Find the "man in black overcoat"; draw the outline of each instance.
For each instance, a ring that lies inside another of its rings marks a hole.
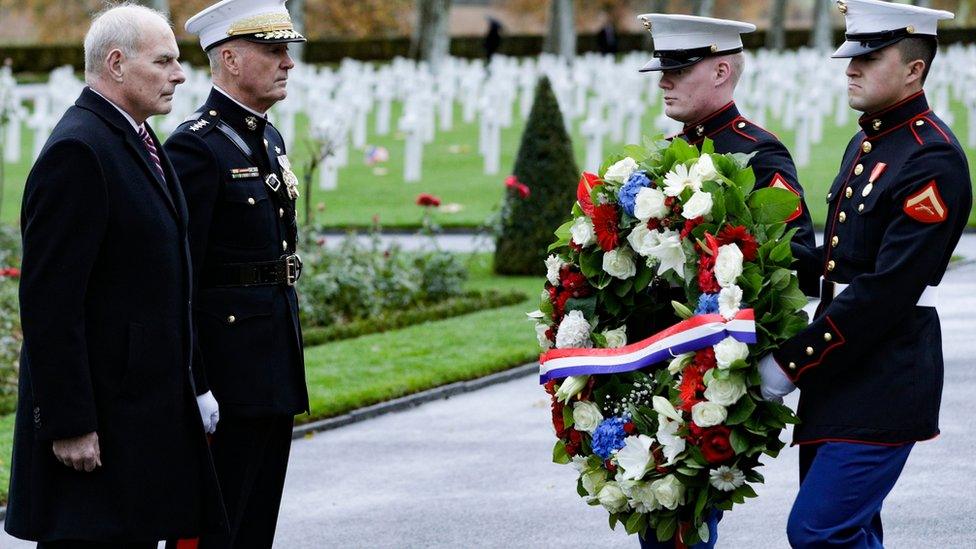
[[[39,541],[39,547],[154,547],[161,538],[196,535],[226,526],[191,374],[190,260],[187,239],[187,211],[177,177],[152,129],[145,122],[149,116],[170,111],[174,88],[184,81],[177,45],[167,22],[157,13],[137,5],[109,9],[95,19],[85,41],[87,86],[57,124],[27,179],[22,211],[23,255],[20,301],[24,336],[10,485],[5,530],[16,537]]]

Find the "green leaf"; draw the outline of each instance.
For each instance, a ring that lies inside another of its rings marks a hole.
[[[659,542],[665,542],[670,540],[674,537],[678,524],[677,518],[673,515],[664,516],[659,519],[656,529],[656,537]],[[677,139],[674,141],[681,141],[683,140]]]
[[[715,151],[714,141],[709,138],[705,138],[701,145],[701,154],[713,154]]]
[[[700,519],[707,501],[708,497],[708,488],[706,487],[699,491],[698,498],[697,496],[694,511],[694,520],[696,521]]]
[[[752,398],[747,395],[739,400],[730,410],[727,418],[725,422],[726,425],[737,425],[745,421],[756,410],[756,405]]]
[[[749,449],[749,442],[739,429],[733,429],[730,439],[730,444],[732,445],[733,449],[737,455],[746,453]]]
[[[634,534],[639,532],[645,526],[646,520],[646,514],[635,512],[630,515],[625,524],[625,528],[628,534]]]
[[[639,163],[644,160],[648,157],[648,153],[646,149],[639,145],[634,144],[630,144],[623,147],[623,153],[624,155],[632,158]]]
[[[603,251],[585,251],[580,254],[580,267],[581,271],[591,282],[598,277],[603,272],[602,267],[603,255]]]
[[[736,489],[734,493],[742,496],[746,498],[753,498],[757,497],[755,490],[748,484],[744,484]]]
[[[638,262],[638,271],[634,279],[634,289],[636,292],[640,292],[647,288],[654,276],[654,270],[647,266],[645,262]]]
[[[747,203],[755,221],[759,223],[768,224],[782,222],[794,212],[799,202],[799,197],[791,192],[784,189],[767,187],[753,191],[749,196]]]
[[[553,449],[553,454],[552,462],[560,464],[566,464],[570,463],[571,459],[567,452],[565,447],[565,443],[561,440],[556,442],[556,443]]]
[[[769,286],[771,290],[778,291],[786,289],[789,285],[792,274],[788,269],[782,268],[776,268],[769,277]]]
[[[581,311],[586,319],[592,321],[596,315],[597,296],[594,295],[586,298],[571,298],[567,300],[565,307],[566,312],[577,310]]]
[[[615,530],[615,528],[618,522],[618,518],[616,514],[610,514],[609,517],[609,525],[612,530]]]
[[[789,240],[783,240],[773,248],[769,255],[769,259],[773,262],[778,264],[791,262],[792,257],[792,253]]]
[[[562,411],[564,426],[565,428],[569,428],[574,425],[573,408],[572,406],[564,406]]]
[[[619,282],[614,289],[614,293],[620,297],[625,297],[630,293],[633,288],[633,278],[632,278]]]
[[[688,307],[681,303],[677,301],[672,300],[671,304],[675,312],[680,318],[685,319],[691,318],[693,316],[693,312]]]

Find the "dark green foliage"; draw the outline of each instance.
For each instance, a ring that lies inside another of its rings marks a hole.
[[[494,267],[498,274],[540,275],[545,273],[544,261],[547,255],[547,246],[555,240],[554,232],[569,214],[575,199],[577,182],[580,174],[575,162],[571,140],[566,131],[558,103],[547,78],[542,78],[536,88],[534,103],[525,128],[513,172],[520,182],[528,186],[532,194],[525,200],[512,191],[507,193],[502,211],[501,227],[496,243]]]

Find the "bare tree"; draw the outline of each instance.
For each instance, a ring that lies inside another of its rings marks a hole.
[[[410,54],[413,58],[429,62],[432,68],[436,70],[440,63],[449,53],[450,40],[448,25],[448,19],[452,0],[416,0],[416,22],[411,38]]]
[[[818,50],[823,51],[831,49],[833,42],[833,32],[830,16],[833,6],[828,2],[814,0],[812,8],[812,17],[813,25],[809,43],[809,46]]]
[[[694,15],[702,16],[706,16],[711,17],[714,11],[714,0],[693,0],[692,5]]]
[[[766,40],[766,47],[779,51],[785,49],[785,24],[786,12],[788,0],[774,0],[773,7],[770,18],[770,23]]]
[[[292,0],[286,5],[293,23],[294,28],[300,33],[304,33],[305,29],[305,10],[306,0]],[[300,61],[304,59],[304,43],[291,43],[289,49],[293,59]]]
[[[931,7],[931,0],[912,0],[911,3],[912,5],[929,8]]]
[[[544,51],[568,59],[574,59],[576,52],[576,33],[573,0],[551,0],[548,18],[548,31],[544,41]]]

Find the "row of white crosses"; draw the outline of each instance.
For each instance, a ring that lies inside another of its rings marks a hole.
[[[340,168],[348,164],[350,150],[363,150],[371,138],[397,132],[403,141],[404,181],[413,182],[422,179],[424,150],[440,132],[451,132],[456,125],[455,108],[460,110],[461,123],[478,125],[478,149],[485,174],[495,175],[501,172],[502,133],[519,118],[528,118],[539,77],[548,76],[568,131],[580,134],[585,141],[583,168],[596,171],[608,143],[639,143],[642,135],[673,134],[683,125],[666,117],[660,106],[659,73],[637,73],[650,55],[636,52],[619,58],[586,55],[571,61],[551,56],[519,59],[495,56],[489,66],[483,60],[446,59],[434,73],[428,65],[400,58],[383,65],[346,60],[337,67],[299,66],[292,71],[288,98],[270,112],[290,151],[296,147],[296,121],[301,114],[308,118],[311,136],[332,145],[319,174],[320,188],[336,189]],[[741,112],[759,125],[773,124],[794,135],[788,144],[799,167],[810,163],[813,148],[830,128],[850,125],[852,113],[847,104],[845,60],[830,60],[827,52],[806,49],[786,52],[759,51],[747,55],[747,68],[735,94]],[[28,127],[34,134],[33,156],[38,154],[54,125],[85,85],[69,67],[54,70],[46,84],[17,85],[9,96],[10,121],[5,130],[5,161],[19,162],[21,130]],[[964,142],[976,148],[976,46],[951,46],[941,52],[925,85],[933,110],[951,125],[953,101],[965,108],[967,128]],[[163,135],[173,131],[211,92],[208,71],[187,67],[187,82],[177,89],[172,112],[151,122]],[[644,120],[649,108],[659,113],[648,128]],[[0,88],[12,86],[8,72],[6,85],[0,73]]]

